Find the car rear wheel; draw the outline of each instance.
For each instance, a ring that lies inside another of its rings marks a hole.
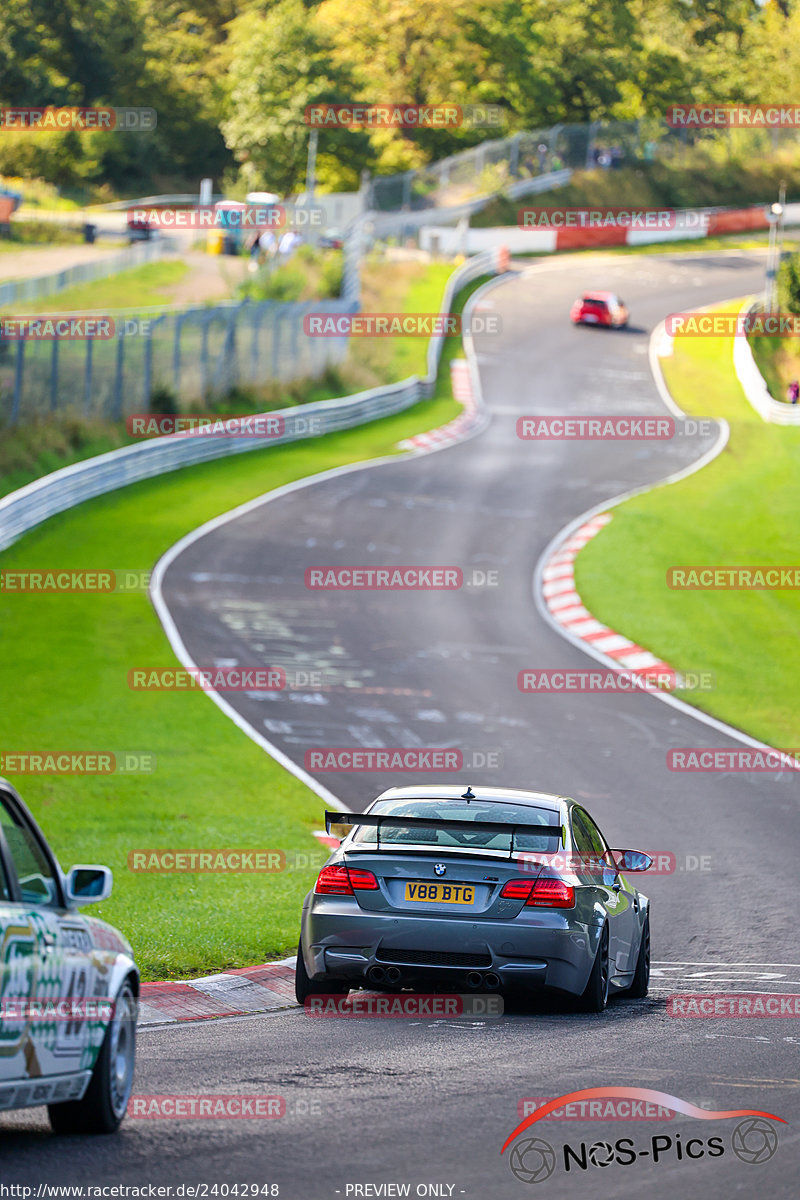
[[[609,949],[609,933],[607,924],[603,927],[597,952],[591,973],[585,989],[580,999],[580,1006],[583,1011],[600,1013],[605,1010],[608,998],[610,978]]]
[[[302,949],[302,941],[298,945],[295,973],[295,992],[297,1003],[303,1006],[307,999],[313,996],[329,994],[338,995],[348,995],[350,988],[345,981],[325,979],[321,981],[311,980],[306,969]]]
[[[649,914],[645,916],[636,968],[632,983],[625,993],[630,997],[639,999],[644,998],[648,995],[650,971],[650,937]]]
[[[115,1132],[125,1115],[133,1084],[136,1030],[136,1003],[130,979],[124,983],[115,1000],[113,1016],[107,1028],[87,1091],[81,1100],[48,1105],[48,1112],[51,1126],[56,1133],[102,1134]]]

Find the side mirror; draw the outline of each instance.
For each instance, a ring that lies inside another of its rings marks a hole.
[[[110,896],[113,884],[113,874],[109,867],[94,865],[75,865],[69,872],[66,878],[66,891],[68,903],[81,906],[86,904],[102,902]]]
[[[644,852],[630,849],[622,850],[615,849],[611,851],[619,871],[640,872],[648,870],[653,864],[653,858]]]

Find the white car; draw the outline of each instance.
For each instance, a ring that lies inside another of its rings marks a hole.
[[[106,1133],[115,1131],[125,1114],[133,1083],[139,974],[128,941],[106,922],[80,914],[79,907],[108,899],[113,877],[108,867],[77,865],[65,876],[32,816],[11,784],[0,778],[0,1111],[47,1104],[52,1128],[57,1132]]]

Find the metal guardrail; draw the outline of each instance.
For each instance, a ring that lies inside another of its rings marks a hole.
[[[158,438],[116,450],[56,471],[0,499],[0,550],[5,549],[23,534],[50,517],[109,491],[190,465],[352,427],[405,410],[433,393],[445,335],[436,335],[429,341],[426,376],[413,376],[397,384],[382,386],[350,396],[300,406],[267,415],[284,419],[282,432],[274,437],[209,436],[184,434]],[[506,267],[502,250],[491,250],[468,260],[450,276],[440,311],[449,313],[457,290],[481,276],[501,273]]]
[[[70,287],[94,281],[180,252],[180,248],[168,239],[159,238],[152,241],[142,242],[113,254],[84,263],[79,263],[57,272],[0,283],[0,308],[31,302],[60,292]]]
[[[454,224],[466,217],[470,217],[485,207],[501,193],[495,191],[483,194],[461,204],[447,207],[425,208],[417,211],[383,212],[369,211],[361,220],[364,228],[372,239],[395,237],[402,239],[413,236],[421,227],[434,221],[438,224]],[[570,181],[573,173],[571,169],[565,168],[528,179],[524,179],[504,189],[503,194],[515,199],[564,186]]]

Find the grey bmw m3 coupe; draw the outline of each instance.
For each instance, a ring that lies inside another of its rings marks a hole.
[[[649,901],[626,877],[649,868],[653,859],[643,851],[611,849],[588,811],[569,797],[496,787],[473,788],[460,786],[394,787],[381,794],[365,813],[326,813],[327,831],[351,827],[324,867],[304,903],[296,970],[297,1002],[325,994],[345,995],[352,988],[392,990],[450,987],[462,991],[502,991],[547,988],[578,997],[584,1010],[602,1012],[612,992],[639,998],[647,995],[650,965]]]

